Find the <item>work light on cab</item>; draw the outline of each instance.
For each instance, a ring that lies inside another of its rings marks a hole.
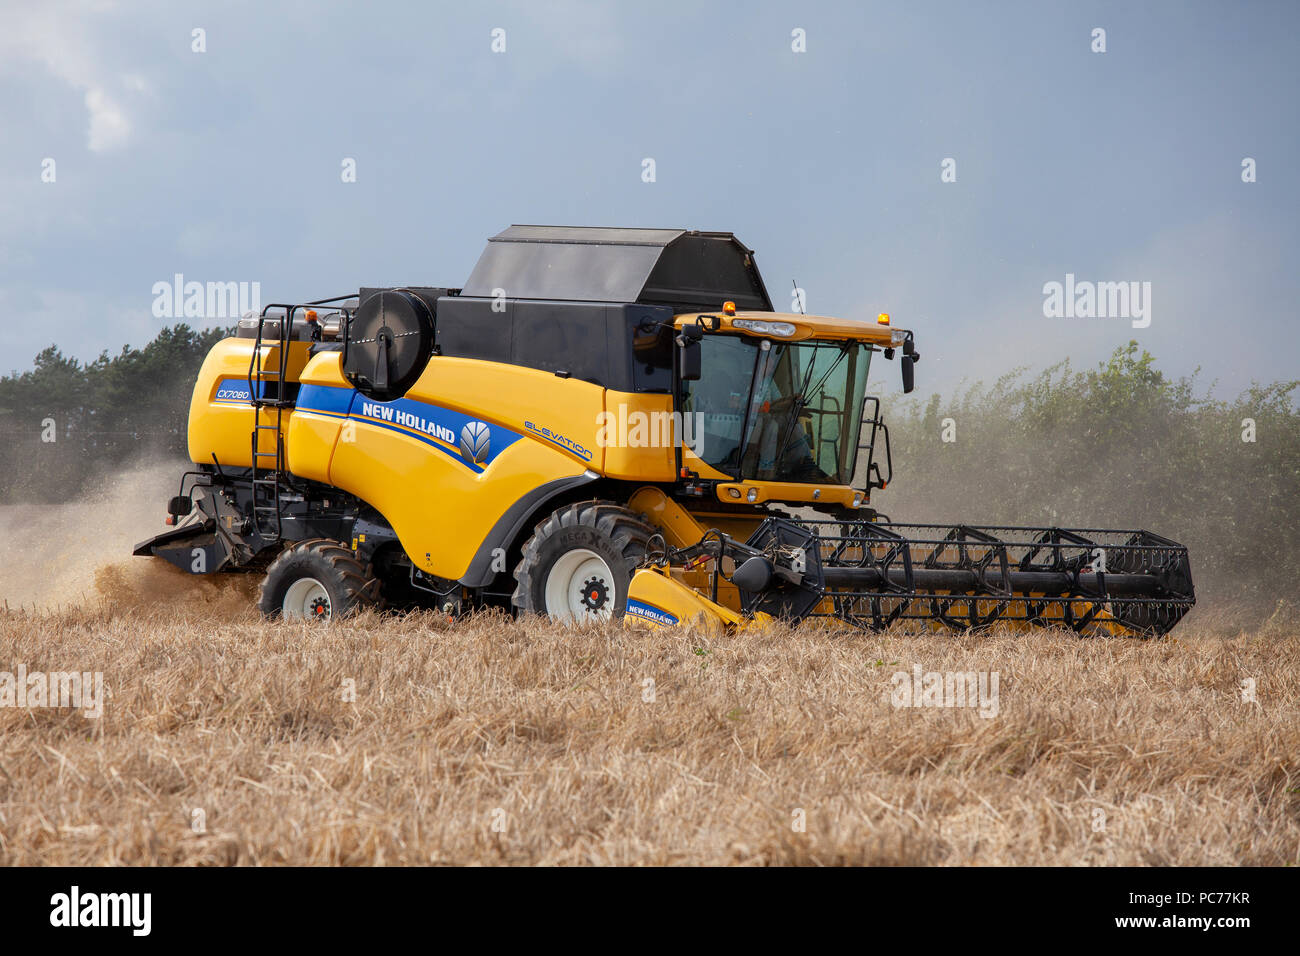
[[[788,337],[794,335],[796,331],[795,325],[791,323],[761,320],[743,319],[735,319],[731,325],[736,328],[762,335],[768,335],[776,337]]]

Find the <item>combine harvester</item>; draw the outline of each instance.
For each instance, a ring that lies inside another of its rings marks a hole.
[[[871,493],[892,480],[889,433],[867,384],[872,359],[900,360],[904,392],[913,390],[914,333],[891,325],[775,312],[751,252],[731,234],[675,230],[514,226],[491,239],[464,288],[366,288],[334,299],[268,306],[211,349],[199,374],[190,407],[188,441],[193,463],[168,506],[170,530],[137,546],[135,554],[161,557],[192,573],[263,572],[259,608],[268,615],[329,619],[366,606],[435,607],[453,616],[478,607],[511,607],[568,622],[631,617],[662,627],[695,620],[737,628],[770,620],[837,619],[871,629],[910,619],[956,629],[1004,624],[1064,626],[1081,633],[1156,635],[1169,631],[1195,603],[1187,550],[1146,531],[894,524],[871,507]]]

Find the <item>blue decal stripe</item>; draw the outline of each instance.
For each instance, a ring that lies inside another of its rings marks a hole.
[[[388,402],[374,402],[358,395],[352,406],[352,416],[356,419],[380,423],[400,424],[385,416],[365,413],[367,406],[383,409],[391,409],[394,415],[407,415],[445,430],[453,436],[450,444],[455,445],[463,428],[478,419],[459,411],[412,399],[403,398]],[[490,464],[498,455],[522,436],[510,429],[498,425],[490,427],[489,455],[484,464]]]
[[[300,405],[295,410],[343,420],[350,420],[356,423],[384,428],[425,443],[447,454],[461,464],[480,474],[484,469],[478,465],[466,461],[457,450],[452,449],[429,436],[394,425],[366,417],[347,415],[321,409],[304,407]]]
[[[663,625],[671,626],[679,623],[679,619],[674,615],[648,604],[630,599],[627,603],[626,612],[631,615]]]
[[[295,410],[343,420],[350,420],[359,423],[384,428],[423,442],[447,454],[476,473],[482,473],[483,468],[464,460],[458,450],[450,448],[429,436],[394,425],[367,417],[347,415],[322,409],[304,407],[299,404]]]
[[[422,442],[446,454],[457,462],[478,474],[483,473],[484,467],[465,460],[458,451],[452,449],[430,437],[395,425],[369,418],[356,416],[342,416],[358,423],[383,428]]]
[[[308,405],[313,410],[347,415],[357,393],[353,390],[339,387],[303,384],[298,395],[298,406]]]
[[[408,427],[373,415],[361,414],[364,407],[393,409],[395,413],[403,413],[423,422],[427,422],[456,436],[465,425],[479,420],[461,412],[413,399],[403,398],[387,402],[368,400],[353,388],[313,384],[302,384],[296,403],[297,411],[360,423],[386,429],[422,442],[444,453],[478,475],[507,448],[523,436],[501,425],[489,425],[489,456],[482,464],[466,461],[456,445],[447,443],[420,429]],[[247,388],[245,383],[243,402],[247,402]]]
[[[247,378],[237,378],[227,377],[219,380],[211,403],[216,404],[239,405],[248,405],[251,401],[252,394],[250,390]],[[265,391],[265,383],[261,383],[261,391]],[[224,398],[222,392],[226,393]]]

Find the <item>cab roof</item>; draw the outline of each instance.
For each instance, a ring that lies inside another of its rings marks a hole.
[[[698,319],[703,319],[707,329],[715,317],[720,320],[720,332],[729,332],[781,341],[799,341],[807,339],[830,340],[855,340],[886,348],[901,346],[907,333],[905,329],[876,322],[806,314],[750,311],[729,315],[720,311],[684,313],[675,316],[674,322],[678,327],[694,323]],[[768,323],[780,323],[794,327],[791,334],[774,334],[744,327],[743,322]]]

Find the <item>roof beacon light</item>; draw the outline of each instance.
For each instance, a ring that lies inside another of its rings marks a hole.
[[[722,308],[725,315],[734,316],[736,312],[736,306],[734,301],[724,301]]]
[[[890,323],[890,317],[888,313],[880,313],[877,317],[878,324],[888,326]]]

